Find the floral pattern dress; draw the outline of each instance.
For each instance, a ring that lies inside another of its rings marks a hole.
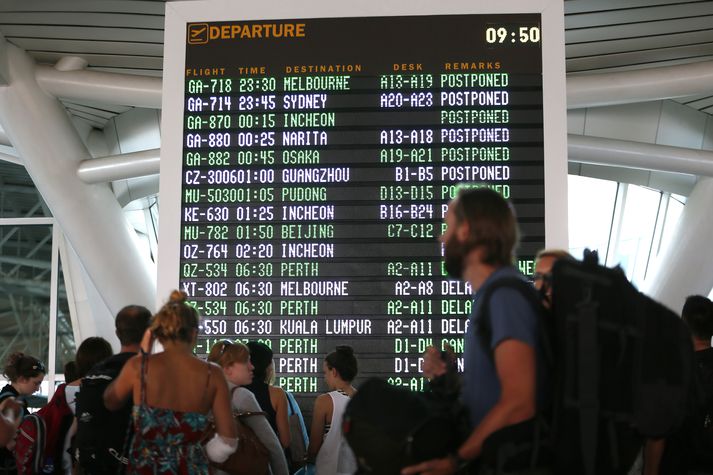
[[[132,415],[134,426],[134,433],[130,448],[127,475],[210,475],[209,463],[201,442],[204,437],[209,421],[207,415],[196,412],[181,412],[168,409],[152,407],[146,404],[144,370],[145,358],[142,358],[141,405],[134,405]]]
[[[208,462],[201,442],[208,424],[208,418],[204,414],[192,412],[180,412],[137,404],[133,409],[133,418],[135,430],[129,457],[129,474],[146,475],[209,475]]]

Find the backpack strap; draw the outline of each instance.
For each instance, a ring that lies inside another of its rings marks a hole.
[[[577,398],[575,402],[565,400],[564,404],[574,405],[579,415],[579,437],[583,468],[586,475],[595,475],[598,449],[600,408],[599,399],[599,376],[600,372],[599,361],[600,350],[599,345],[599,303],[594,296],[594,285],[610,285],[608,280],[601,277],[595,271],[598,267],[598,253],[587,249],[584,254],[583,264],[573,264],[564,260],[555,263],[553,267],[553,284],[556,285],[559,279],[576,279],[580,282],[581,296],[566,315],[559,316],[563,325],[576,327],[576,345],[566,340],[567,358],[571,361],[573,357],[577,364],[572,383],[577,386]],[[606,429],[609,433],[610,442],[616,438],[616,432],[610,424]],[[619,454],[615,446],[610,446],[613,461],[619,458]]]
[[[480,301],[480,317],[477,327],[477,335],[491,360],[494,358],[494,353],[491,347],[492,331],[492,324],[490,312],[490,300],[494,292],[501,288],[506,288],[514,290],[521,294],[528,302],[539,317],[543,312],[542,305],[531,284],[520,278],[516,277],[506,277],[508,278],[499,279],[486,287],[483,294],[478,297]],[[552,356],[552,346],[547,331],[539,331],[539,336],[549,364],[553,358]],[[538,321],[538,325],[542,326],[542,322]]]
[[[586,475],[595,475],[598,433],[599,406],[598,389],[599,385],[598,344],[598,328],[597,323],[598,303],[591,300],[591,292],[588,292],[584,301],[580,302],[577,306],[575,317],[578,328],[578,384],[580,431],[580,441],[585,471]]]
[[[8,391],[7,391],[0,393],[0,402],[10,397],[18,397],[17,395],[12,392]]]

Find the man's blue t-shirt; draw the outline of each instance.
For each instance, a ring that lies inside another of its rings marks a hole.
[[[501,389],[494,363],[493,353],[498,344],[507,339],[514,339],[525,343],[536,349],[537,391],[538,404],[542,404],[546,396],[546,368],[539,336],[539,316],[528,300],[518,291],[504,286],[496,290],[490,296],[489,310],[492,333],[489,350],[485,348],[478,333],[478,327],[481,318],[479,296],[484,294],[484,290],[498,280],[505,278],[524,277],[513,267],[508,266],[499,268],[488,277],[474,297],[473,309],[465,336],[464,355],[464,376],[463,403],[469,409],[471,429],[475,428],[498,401]]]

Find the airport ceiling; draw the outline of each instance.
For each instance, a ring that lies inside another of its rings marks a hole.
[[[165,2],[141,0],[1,0],[0,5],[0,33],[10,42],[25,50],[40,63],[53,64],[65,56],[78,56],[87,61],[88,69],[158,77],[162,75]],[[565,4],[567,74],[592,73],[640,69],[713,60],[713,1],[657,0],[567,0]],[[17,334],[37,334],[37,325],[46,320],[37,299],[48,294],[50,235],[48,227],[16,227],[0,226],[0,342],[6,352],[13,346]],[[22,166],[0,161],[0,217],[49,216],[48,209]],[[87,101],[63,101],[68,113],[95,128],[102,129],[111,117],[130,109],[126,106],[91,103]],[[691,108],[713,114],[713,94],[677,99]],[[42,347],[39,339],[36,346],[23,346],[28,351]],[[64,314],[64,334],[71,332]]]
[[[64,56],[79,56],[86,60],[90,69],[160,77],[162,73],[164,13],[165,2],[140,0],[3,0],[0,4],[0,32],[10,42],[24,49],[40,63],[54,64]],[[655,0],[565,0],[567,73],[584,73],[638,69],[713,60],[713,1]],[[124,111],[125,107],[73,101],[64,103],[70,113],[97,128],[102,128],[109,118]],[[713,114],[713,95],[680,99],[679,101],[698,110]]]

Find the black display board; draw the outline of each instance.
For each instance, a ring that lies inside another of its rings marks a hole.
[[[514,203],[522,235],[517,264],[526,275],[532,272],[534,254],[545,245],[542,62],[539,14],[507,14],[278,20],[187,24],[186,40],[180,263],[180,283],[204,318],[196,351],[204,355],[215,341],[225,338],[262,340],[274,349],[277,384],[294,393],[322,392],[322,357],[340,344],[352,345],[360,361],[360,377],[381,375],[394,384],[421,390],[420,358],[426,346],[450,344],[461,354],[466,318],[471,308],[471,290],[463,283],[449,280],[441,263],[442,248],[438,241],[447,204],[461,186],[488,186]]]

